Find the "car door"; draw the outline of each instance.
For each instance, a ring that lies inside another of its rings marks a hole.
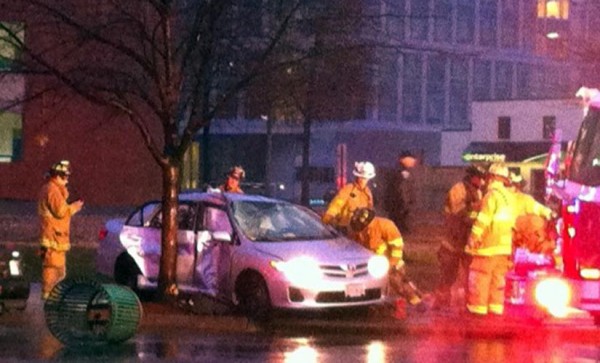
[[[192,285],[194,273],[193,269],[195,256],[194,245],[194,228],[196,215],[194,203],[181,202],[178,207],[177,256],[177,260],[176,273],[177,283],[183,286]],[[146,268],[148,272],[148,277],[152,280],[157,279],[160,266],[162,221],[162,214],[161,205],[159,205],[158,210],[143,231],[143,240],[142,247]]]
[[[138,266],[143,275],[152,280],[157,277],[160,257],[160,216],[157,217],[160,211],[161,203],[158,201],[152,201],[145,204],[132,214],[124,225],[119,237],[121,243]]]
[[[222,207],[210,205],[204,205],[201,209],[202,219],[199,223],[197,239],[197,247],[198,255],[197,259],[196,272],[198,279],[198,285],[203,292],[212,296],[227,299],[232,295],[229,292],[231,255],[233,246],[231,241],[217,240],[214,238],[215,232],[224,233],[231,237],[233,230],[226,210]]]

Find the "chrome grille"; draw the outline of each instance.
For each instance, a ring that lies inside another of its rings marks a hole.
[[[364,276],[368,274],[367,263],[358,263],[356,264],[327,265],[321,265],[320,268],[324,275],[328,277],[339,278],[354,278]]]

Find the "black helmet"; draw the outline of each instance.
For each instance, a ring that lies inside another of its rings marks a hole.
[[[360,231],[364,229],[374,219],[375,215],[375,210],[368,208],[360,208],[355,210],[351,219],[350,223],[350,227],[355,231]]]
[[[478,177],[482,178],[486,175],[486,171],[483,167],[476,165],[469,165],[466,170],[466,174],[470,177]]]

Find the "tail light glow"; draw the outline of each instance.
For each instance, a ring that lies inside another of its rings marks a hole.
[[[595,268],[582,268],[580,271],[580,276],[585,279],[590,280],[595,280],[600,279],[600,270]]]
[[[554,277],[541,280],[536,286],[534,292],[536,301],[548,311],[552,315],[556,317],[565,317],[568,311],[568,307],[571,300],[571,289],[569,285],[565,280]]]
[[[98,233],[98,237],[99,241],[103,241],[106,237],[108,234],[108,232],[106,228],[102,228]]]

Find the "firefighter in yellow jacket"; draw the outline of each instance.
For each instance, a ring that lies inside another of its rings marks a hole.
[[[226,180],[219,188],[221,192],[225,192],[234,193],[244,194],[244,193],[240,186],[240,182],[245,178],[245,173],[244,169],[240,166],[233,166],[226,175]]]
[[[391,267],[389,278],[390,287],[396,294],[407,301],[412,305],[416,305],[420,310],[424,310],[426,307],[422,300],[421,294],[412,282],[409,281],[406,276],[403,258],[403,239],[399,230],[392,220],[385,218],[375,216],[375,210],[368,208],[359,208],[354,212],[350,222],[350,228],[349,237],[379,255],[387,256]]]
[[[519,215],[516,221],[513,233],[513,245],[514,249],[522,247],[533,253],[550,253],[554,248],[554,243],[547,232],[547,221],[551,220],[554,213],[552,209],[538,202],[530,195],[523,191],[526,184],[523,178],[520,174],[510,173],[511,183],[511,188],[515,191],[517,199],[517,204],[519,208]]]
[[[473,256],[469,267],[467,297],[467,310],[471,313],[481,316],[489,313],[501,315],[504,309],[505,276],[509,268],[512,251],[512,231],[519,213],[516,194],[508,188],[510,184],[509,171],[505,164],[497,163],[491,165],[488,171],[488,184],[487,191],[482,201],[482,207],[474,223],[465,251]]]
[[[66,186],[71,172],[69,161],[63,160],[52,165],[49,171],[47,181],[43,186],[40,192],[37,209],[41,225],[41,234],[40,238],[42,261],[42,298],[46,299],[54,286],[66,276],[66,253],[70,248],[70,221],[72,216],[81,210],[84,201],[79,200],[68,204],[69,193]]]
[[[435,296],[434,309],[449,307],[452,301],[452,287],[455,283],[462,267],[463,275],[467,276],[467,271],[471,260],[470,255],[466,254],[465,249],[473,224],[481,207],[482,189],[486,170],[476,165],[471,165],[466,170],[466,174],[462,181],[454,184],[447,193],[444,208],[444,220],[445,234],[437,254],[440,270],[440,276],[436,290]]]
[[[354,165],[353,174],[355,178],[354,182],[347,184],[341,188],[332,200],[322,218],[324,223],[332,225],[344,232],[348,232],[349,224],[354,212],[360,208],[368,208],[372,209],[374,205],[372,193],[368,185],[369,180],[375,177],[375,169],[372,163],[368,162],[356,162]]]

